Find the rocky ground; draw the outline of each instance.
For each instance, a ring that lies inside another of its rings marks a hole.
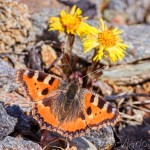
[[[0,85],[0,150],[11,149],[20,149],[24,150],[33,149],[39,150],[49,144],[41,144],[38,138],[35,141],[35,137],[41,136],[34,131],[27,131],[30,129],[21,124],[23,120],[27,120],[25,112],[30,113],[30,106],[26,104],[26,99],[18,93],[18,85],[15,81],[15,73],[17,69],[28,67],[34,69],[42,70],[60,75],[61,69],[59,71],[54,67],[47,69],[50,65],[60,54],[57,50],[60,46],[60,41],[54,32],[48,32],[48,21],[49,17],[58,15],[61,9],[65,9],[75,4],[83,9],[83,14],[89,16],[89,23],[96,26],[99,24],[99,17],[103,17],[109,25],[113,25],[124,30],[123,37],[125,43],[129,45],[124,59],[114,64],[102,60],[101,64],[106,66],[99,80],[99,77],[93,84],[92,89],[99,89],[94,91],[100,93],[105,97],[105,98],[116,105],[122,115],[122,119],[116,128],[117,132],[114,134],[112,128],[107,127],[95,132],[93,131],[84,137],[75,139],[73,142],[63,141],[54,144],[61,146],[65,149],[69,145],[73,149],[111,149],[128,149],[145,150],[149,149],[150,125],[149,121],[150,113],[150,103],[149,99],[150,95],[150,14],[150,0],[110,0],[106,1],[102,0],[89,1],[85,0],[80,1],[76,0],[71,1],[51,0],[39,1],[41,0],[16,0],[0,0]],[[92,51],[86,54],[83,54],[81,41],[77,38],[73,48],[73,53],[78,57],[83,64],[90,64],[91,62]],[[14,104],[20,107],[22,111],[18,109],[18,111],[22,115],[15,117],[9,116],[8,106]],[[147,145],[145,146],[141,145],[137,147],[136,142],[142,139]],[[127,145],[123,145],[131,136],[132,138]],[[117,143],[119,137],[121,146]],[[45,149],[51,148],[48,145]],[[36,136],[31,135],[34,132]],[[32,121],[36,124],[38,126],[36,122]]]

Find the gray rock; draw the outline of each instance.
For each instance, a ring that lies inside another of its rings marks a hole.
[[[9,64],[1,59],[0,60],[0,95],[2,91],[3,92],[10,92],[16,89],[17,85],[14,81],[15,77],[15,69],[14,69],[10,66],[9,65]]]
[[[25,98],[16,92],[15,91],[15,90],[19,90],[17,91],[21,93],[23,92],[20,88],[20,92],[19,89],[19,84],[17,84],[16,79],[16,69],[12,68],[9,64],[1,59],[0,60],[0,102],[3,102],[5,106],[6,105],[11,105],[15,104],[13,105],[18,105],[26,112],[30,112],[31,106],[30,108],[30,104],[26,102],[26,98]]]
[[[48,21],[50,17],[54,16],[58,16],[60,11],[59,9],[47,9],[47,8],[39,12],[32,14],[31,18],[32,22],[32,28],[29,34],[29,39],[30,43],[31,41],[35,41],[37,40],[37,36],[38,37],[44,36],[43,35],[44,30],[49,30],[47,29],[48,27]]]
[[[32,141],[27,141],[23,139],[20,137],[16,137],[16,138],[8,136],[4,139],[4,140],[0,142],[0,150],[42,150],[42,149],[39,145],[39,144],[31,142]]]
[[[96,146],[95,146],[89,141],[83,137],[79,137],[73,140],[74,143],[77,143],[77,150],[97,150]]]
[[[2,140],[9,134],[14,130],[14,126],[16,125],[17,121],[17,119],[13,117],[12,117],[9,115],[7,113],[2,104],[0,102],[0,140]]]
[[[150,79],[150,67],[149,63],[150,63],[149,61],[144,61],[138,64],[134,64],[126,65],[122,66],[122,65],[117,67],[113,67],[106,69],[103,71],[103,75],[101,76],[101,80],[106,80],[104,81],[108,80],[112,81],[117,85],[135,85],[141,83]]]
[[[150,1],[150,0],[110,0],[108,6],[108,8],[104,10],[104,18],[108,20],[112,20],[116,15],[120,14],[124,17],[125,17],[128,23],[131,24],[140,23],[144,22],[144,21],[146,14],[147,11],[149,7]]]
[[[99,130],[93,130],[88,134],[84,137],[87,139],[95,145],[96,145],[97,149],[104,150],[105,150],[109,148],[108,146],[112,147],[115,143],[114,134],[112,129],[113,128],[108,126],[103,128],[102,128]]]
[[[127,50],[126,55],[123,60],[119,63],[122,64],[132,63],[136,61],[143,60],[141,59],[146,59],[150,58],[150,27],[149,25],[141,24],[142,25],[137,25],[129,26],[129,27],[127,26],[123,28],[124,31],[123,38],[126,44],[130,46],[129,47]]]
[[[20,52],[24,50],[24,46],[25,48],[28,41],[28,31],[29,33],[32,26],[31,23],[29,19],[30,17],[29,13],[28,8],[25,4],[19,3],[17,1],[9,0],[1,0],[0,3],[0,34],[0,51],[5,52],[7,51],[12,52],[10,51]]]

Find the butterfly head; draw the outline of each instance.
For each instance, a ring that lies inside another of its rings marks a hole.
[[[82,74],[80,72],[76,72],[72,74],[71,74],[69,78],[70,83],[75,84],[79,86],[83,84]]]

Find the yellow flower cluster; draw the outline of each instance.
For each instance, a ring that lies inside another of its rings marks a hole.
[[[105,25],[103,20],[101,18],[100,21],[100,28],[96,28],[92,26],[91,26],[84,22],[87,18],[87,17],[82,18],[82,13],[81,9],[77,8],[75,7],[77,6],[73,6],[70,12],[71,13],[68,13],[62,10],[60,13],[60,17],[52,17],[50,20],[50,30],[57,30],[60,32],[64,32],[67,34],[78,35],[81,39],[83,43],[84,51],[85,52],[87,52],[93,49],[96,51],[93,61],[98,61],[104,56],[105,58],[109,58],[112,62],[114,62],[118,60],[122,60],[123,56],[124,56],[127,45],[123,43],[123,42],[120,35],[121,33],[121,31],[119,29],[111,27],[109,28]]]

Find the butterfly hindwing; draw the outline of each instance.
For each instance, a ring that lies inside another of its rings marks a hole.
[[[119,119],[120,119],[120,115],[117,109],[113,107],[106,101],[96,94],[90,91],[86,90],[85,90],[83,94],[83,96],[85,104],[85,118],[87,123],[89,127],[93,129],[97,129],[102,127],[108,125],[114,126]]]
[[[41,102],[37,102],[34,109],[32,111],[33,116],[39,123],[41,127],[41,129],[48,129],[50,131],[56,131],[56,128],[57,130],[59,124],[58,119],[58,117],[53,114],[52,113],[52,108],[49,106],[52,104],[50,104],[46,106]],[[50,101],[47,103],[51,103],[50,100],[51,102],[50,98],[48,101]]]
[[[85,120],[85,118],[83,114],[79,115],[81,116],[73,120],[65,121],[64,122],[60,124],[59,119],[58,121],[58,116],[57,116],[52,113],[51,102],[52,101],[50,98],[41,102],[40,101],[36,103],[36,107],[32,110],[34,111],[33,114],[34,118],[38,121],[41,127],[41,129],[46,129],[50,131],[54,131],[62,135],[71,139],[85,134],[89,129]],[[46,104],[44,101],[47,101]]]

